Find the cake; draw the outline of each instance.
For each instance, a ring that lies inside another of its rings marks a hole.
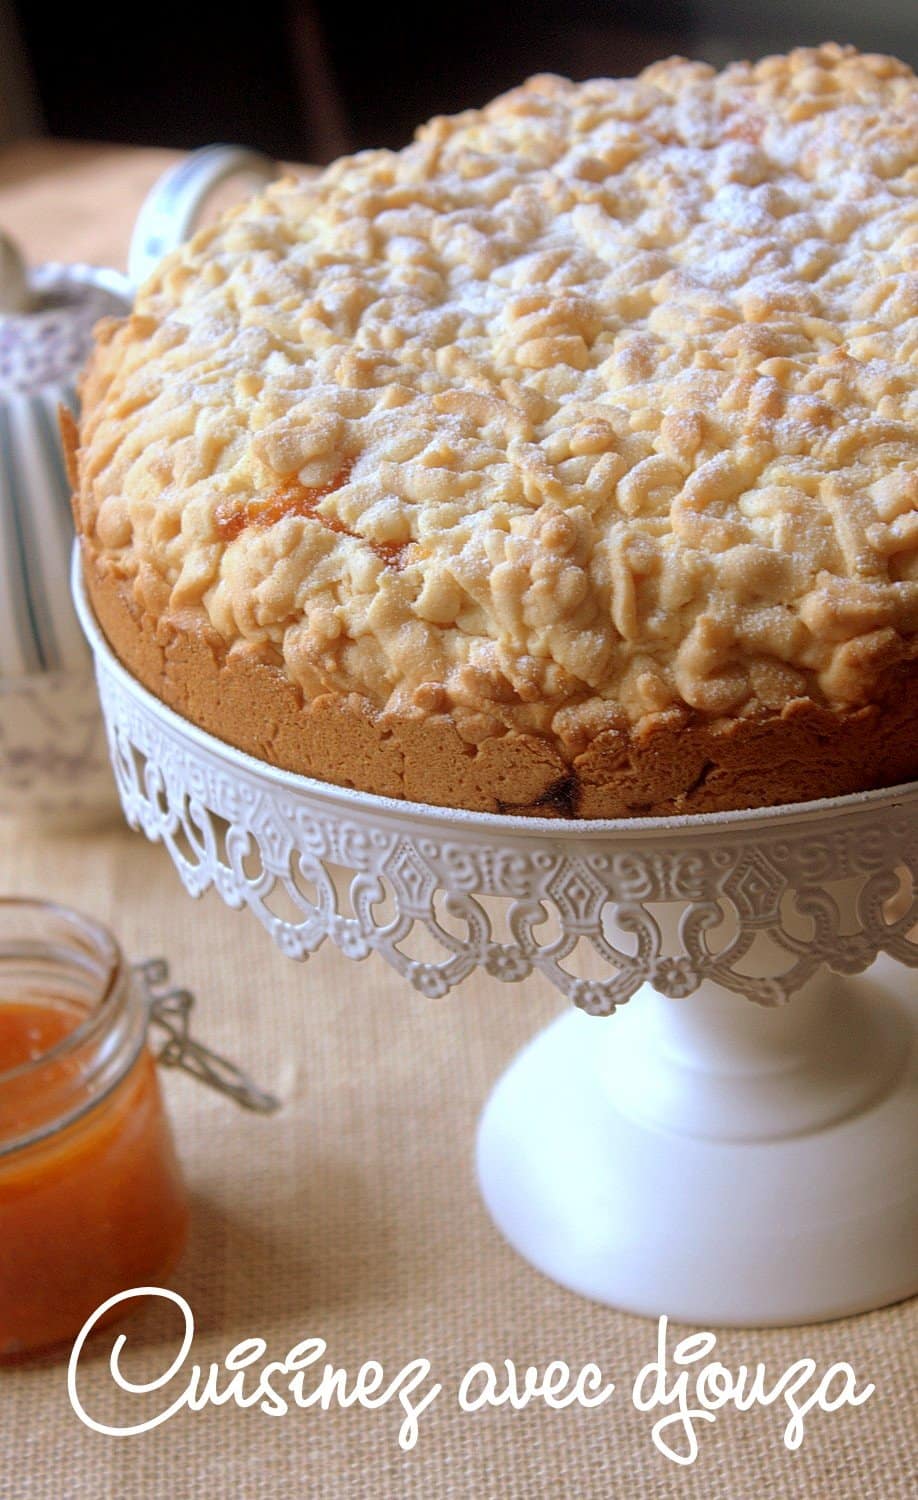
[[[482,109],[430,121],[402,152],[375,150],[339,160],[311,178],[278,182],[167,257],[139,293],[132,317],[102,323],[83,384],[81,424],[67,433],[87,588],[101,629],[127,669],[178,713],[249,754],[291,771],[390,797],[477,810],[587,818],[675,814],[775,804],[900,783],[918,774],[918,81],[902,62],[828,45],[724,69],[673,58],[624,81],[536,77]]]

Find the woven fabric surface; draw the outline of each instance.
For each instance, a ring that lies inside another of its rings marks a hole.
[[[302,967],[278,954],[253,918],[184,895],[165,853],[125,830],[92,835],[5,837],[0,848],[0,891],[36,892],[78,905],[110,923],[132,957],[167,954],[176,979],[197,992],[196,1032],[282,1097],[284,1108],[269,1119],[250,1115],[181,1074],[165,1073],[164,1082],[193,1199],[192,1241],[173,1284],[187,1299],[197,1319],[192,1361],[218,1363],[240,1338],[262,1336],[277,1359],[303,1338],[322,1337],[332,1360],[352,1373],[373,1357],[393,1376],[409,1360],[426,1356],[444,1391],[420,1419],[417,1446],[407,1454],[397,1446],[402,1407],[295,1410],[278,1419],[232,1406],[181,1413],[155,1431],[116,1440],[82,1427],[68,1403],[64,1364],[46,1361],[0,1374],[0,1495],[38,1500],[88,1496],[182,1500],[203,1494],[444,1497],[650,1497],[654,1500],[812,1500],[822,1496],[894,1499],[914,1493],[917,1307],[913,1302],[855,1319],[801,1329],[719,1332],[718,1355],[729,1368],[761,1359],[777,1374],[807,1355],[822,1369],[844,1358],[877,1390],[864,1407],[810,1414],[800,1451],[784,1448],[785,1407],[723,1412],[699,1433],[698,1460],[683,1468],[658,1453],[650,1439],[654,1416],[633,1409],[630,1382],[655,1352],[656,1326],[569,1295],[530,1269],[500,1240],[477,1196],[472,1161],[475,1122],[491,1083],[521,1044],[554,1013],[556,1002],[536,985],[520,988],[475,981],[445,1001],[422,1000],[377,961],[352,966],[328,946]],[[598,1409],[460,1411],[455,1394],[465,1370],[481,1359],[500,1368],[505,1357],[521,1368],[563,1358],[574,1370],[593,1360],[618,1387],[614,1397]],[[128,1324],[127,1373],[148,1380],[168,1366],[181,1341],[179,1315],[152,1304]],[[82,1398],[97,1420],[115,1425],[144,1420],[159,1407],[115,1392],[106,1362],[111,1341],[103,1335],[81,1365]]]

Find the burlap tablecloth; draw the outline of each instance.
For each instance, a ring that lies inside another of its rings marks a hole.
[[[279,1419],[233,1406],[180,1414],[153,1432],[116,1439],[81,1426],[68,1403],[64,1365],[50,1361],[0,1373],[0,1496],[32,1500],[314,1496],[443,1497],[607,1497],[611,1500],[816,1500],[823,1496],[894,1500],[916,1493],[916,1304],[806,1330],[721,1332],[717,1349],[729,1368],[763,1359],[775,1374],[808,1355],[823,1369],[843,1358],[877,1391],[863,1407],[810,1415],[800,1451],[784,1448],[785,1407],[725,1412],[699,1433],[700,1453],[693,1467],[678,1467],[657,1452],[649,1435],[654,1418],[633,1409],[630,1382],[655,1351],[656,1325],[584,1302],[535,1274],[502,1243],[477,1197],[472,1162],[475,1123],[489,1088],[518,1047],[555,1012],[556,1002],[536,980],[519,989],[477,979],[446,1001],[423,1001],[377,961],[352,966],[328,946],[303,967],[282,958],[250,915],[229,912],[212,896],[194,904],[182,891],[165,853],[121,828],[75,836],[0,825],[0,891],[38,893],[79,906],[111,924],[132,956],[168,955],[175,977],[198,993],[197,1032],[284,1098],[280,1114],[258,1119],[176,1073],[164,1079],[194,1204],[190,1247],[173,1283],[194,1309],[198,1329],[191,1359],[218,1362],[239,1339],[261,1335],[276,1359],[302,1338],[323,1337],[329,1357],[352,1372],[373,1357],[393,1376],[409,1360],[427,1356],[444,1391],[420,1420],[419,1441],[409,1454],[397,1447],[401,1408],[297,1411]],[[127,227],[147,183],[169,157],[164,153],[76,152],[61,159],[43,145],[30,156],[0,152],[0,225],[21,236],[33,258],[68,255],[123,264]],[[523,1366],[562,1359],[575,1369],[593,1360],[619,1388],[599,1409],[460,1411],[454,1395],[463,1373],[479,1359],[500,1367],[506,1357]],[[178,1344],[178,1319],[151,1307],[132,1323],[125,1369],[147,1379],[169,1364]],[[81,1393],[99,1421],[142,1421],[152,1407],[113,1396],[105,1343],[83,1366]]]

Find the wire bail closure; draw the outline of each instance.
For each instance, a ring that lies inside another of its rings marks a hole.
[[[233,1099],[242,1107],[261,1114],[271,1114],[280,1108],[280,1099],[261,1089],[236,1065],[194,1038],[190,1033],[190,1018],[195,998],[190,990],[169,985],[169,966],[166,959],[158,957],[135,962],[131,968],[142,984],[150,1019],[167,1037],[156,1054],[156,1060],[164,1066],[179,1068],[215,1090]]]

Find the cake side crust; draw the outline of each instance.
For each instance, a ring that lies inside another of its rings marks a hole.
[[[638,726],[601,730],[578,752],[549,737],[509,731],[470,745],[449,713],[382,714],[358,694],[326,694],[307,702],[281,667],[257,652],[228,648],[203,615],[153,617],[138,605],[131,585],[83,543],[86,586],[100,627],[122,664],[149,690],[185,718],[229,744],[279,768],[367,792],[441,806],[525,815],[592,818],[684,814],[773,805],[841,794],[918,779],[918,677],[911,663],[891,670],[876,702],[842,714],[801,698],[774,712],[710,722],[681,713],[657,715]]]

